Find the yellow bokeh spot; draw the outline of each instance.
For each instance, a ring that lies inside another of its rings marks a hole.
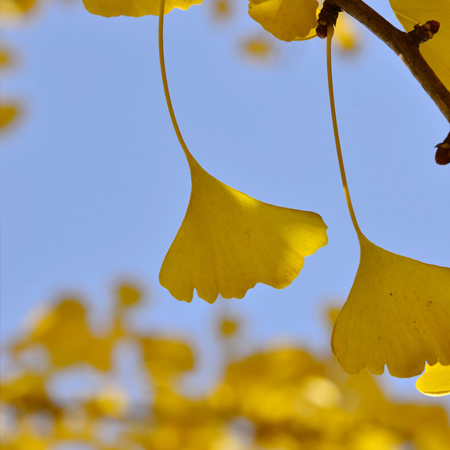
[[[14,124],[20,116],[20,112],[19,107],[16,103],[8,102],[3,101],[0,107],[0,132],[4,131],[8,127]]]
[[[134,306],[140,303],[141,299],[141,294],[140,290],[136,287],[130,284],[123,283],[118,287],[117,291],[119,302],[121,306],[130,307]]]
[[[430,40],[420,46],[420,51],[430,66],[446,87],[450,91],[450,9],[448,0],[390,0],[391,6],[402,25],[407,32],[411,31],[416,24],[423,24],[430,20],[437,20],[440,24],[440,28],[437,34]]]
[[[450,269],[424,263],[389,252],[373,244],[360,234],[361,256],[360,264],[348,298],[336,321],[332,338],[332,349],[344,370],[349,373],[357,373],[365,367],[374,374],[381,374],[387,366],[391,375],[398,377],[411,377],[422,373],[426,362],[434,365],[439,360],[444,364],[450,364]]]
[[[221,336],[226,337],[231,337],[237,334],[239,330],[239,326],[240,324],[239,320],[228,317],[224,317],[220,319],[219,324],[219,332]]]
[[[106,17],[123,16],[141,17],[147,15],[153,15],[158,16],[159,14],[160,0],[83,0],[84,6],[90,13]],[[201,4],[203,0],[166,0],[164,9],[165,15],[175,8],[186,10],[192,5]]]
[[[243,39],[240,46],[243,53],[246,57],[254,61],[258,61],[266,63],[272,61],[276,53],[276,50],[274,45],[273,38],[269,39],[265,36],[255,35],[257,36],[250,36]]]
[[[229,18],[232,14],[232,10],[233,10],[232,6],[230,4],[230,0],[210,0],[211,2],[211,6],[213,17],[217,19],[225,19]]]
[[[318,2],[315,0],[250,0],[249,7],[249,15],[263,27],[267,31],[271,33],[276,37],[281,40],[287,41],[309,39],[316,35],[315,30],[317,26],[317,18]]]
[[[416,388],[425,395],[434,396],[450,395],[450,365],[444,366],[438,363],[432,366],[427,365],[424,374],[416,381]]]
[[[335,29],[333,37],[334,41],[337,45],[338,49],[344,52],[353,52],[358,50],[359,43],[361,38],[355,25],[355,20],[345,13],[341,12],[339,15]]]
[[[193,158],[189,155],[192,183],[192,189],[190,201],[184,220],[163,262],[160,273],[160,282],[176,299],[191,302],[195,288],[199,297],[212,304],[220,294],[223,298],[243,298],[247,291],[258,283],[266,284],[279,289],[286,287],[297,277],[304,263],[304,257],[312,254],[327,243],[326,226],[320,216],[314,213],[279,207],[261,202],[222,183],[203,170]]]

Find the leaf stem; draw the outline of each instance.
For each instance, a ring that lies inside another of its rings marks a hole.
[[[327,62],[327,75],[330,104],[333,127],[336,148],[342,182],[343,187],[346,200],[351,219],[354,227],[359,239],[363,236],[356,218],[351,199],[346,176],[342,153],[339,136],[336,113],[332,77],[331,45],[334,31],[334,26],[330,24],[327,28],[327,44],[326,48]]]
[[[325,0],[338,7],[352,16],[372,32],[385,43],[398,55],[425,90],[440,110],[446,119],[450,122],[450,92],[439,79],[420,53],[419,47],[408,34],[396,28],[361,0]],[[429,19],[439,19],[431,17]]]
[[[184,152],[189,163],[195,160],[189,150],[185,142],[178,125],[172,104],[168,84],[165,65],[163,32],[164,26],[164,14],[165,0],[161,0],[160,4],[159,17],[158,38],[158,42],[160,65],[162,79],[164,90],[165,97],[170,116],[172,123],[174,129],[179,142]]]

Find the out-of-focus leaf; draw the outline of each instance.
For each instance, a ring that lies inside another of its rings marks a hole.
[[[183,342],[173,339],[154,337],[141,337],[139,341],[141,346],[144,364],[153,377],[158,381],[165,381],[186,371],[192,370],[194,366],[194,355],[190,346]]]
[[[140,303],[142,295],[140,291],[137,287],[130,284],[125,283],[118,286],[117,292],[120,306],[130,307],[134,306]]]
[[[66,367],[74,364],[86,362],[101,370],[109,370],[111,366],[111,354],[114,341],[108,337],[100,338],[93,336],[88,326],[85,308],[76,298],[65,298],[40,316],[35,318],[34,324],[27,335],[13,344],[12,350],[17,353],[29,349],[38,344],[44,346],[48,353],[52,364],[57,367]]]
[[[361,36],[357,29],[355,25],[355,20],[348,15],[344,13],[340,13],[338,18],[333,37],[334,41],[337,45],[338,49],[342,51],[348,53],[356,52],[359,48],[361,40]]]
[[[240,322],[238,319],[233,318],[224,316],[220,318],[219,323],[219,335],[226,338],[231,337],[235,335],[239,332]]]
[[[233,8],[231,4],[231,0],[210,0],[212,13],[213,18],[219,20],[229,19],[233,13]]]
[[[38,1],[36,0],[1,0],[0,15],[0,21],[3,23],[15,22],[15,21],[23,19],[26,15],[30,13],[37,7]]]
[[[262,36],[259,34],[251,36],[242,39],[240,45],[243,55],[247,58],[253,61],[265,63],[269,63],[272,62],[276,54],[276,49],[274,45],[273,38],[269,40],[267,36]]]
[[[20,116],[20,110],[18,104],[16,103],[2,101],[2,103],[0,106],[0,133],[2,133],[12,125],[15,124]]]

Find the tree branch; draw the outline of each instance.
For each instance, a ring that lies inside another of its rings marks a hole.
[[[450,123],[450,93],[433,71],[420,53],[418,45],[414,41],[412,36],[396,28],[370,7],[360,0],[326,0],[349,14],[365,26],[392,49],[406,65],[410,71],[422,86],[446,118]]]

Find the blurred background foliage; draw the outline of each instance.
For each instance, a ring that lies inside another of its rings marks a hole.
[[[244,320],[223,312],[217,317],[216,328],[219,376],[205,388],[200,379],[195,382],[196,388],[185,381],[188,375],[194,375],[200,359],[190,338],[161,332],[139,331],[133,324],[133,314],[142,312],[145,296],[141,288],[127,282],[118,286],[109,311],[99,312],[100,318],[91,314],[86,303],[76,296],[64,296],[43,306],[29,317],[28,325],[3,349],[9,368],[1,380],[1,437],[3,450],[91,449],[112,450],[242,450],[247,449],[294,450],[298,449],[337,450],[428,450],[447,449],[450,436],[448,417],[443,407],[424,403],[405,403],[390,398],[367,371],[351,376],[344,374],[331,355],[317,355],[300,346],[268,344],[262,348],[252,349],[243,335]],[[328,317],[334,318],[337,311],[331,310]]]

